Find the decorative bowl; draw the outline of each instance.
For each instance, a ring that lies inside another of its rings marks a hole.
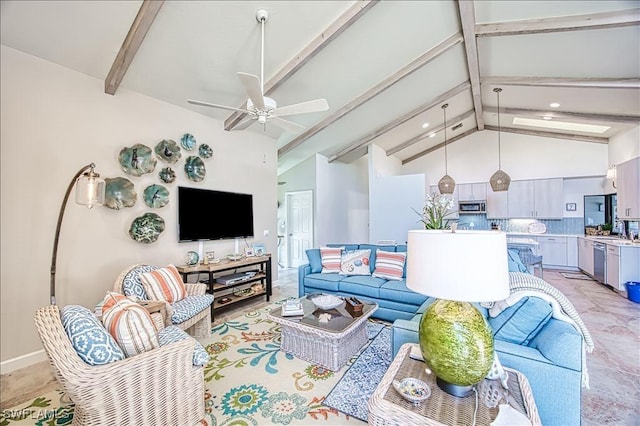
[[[431,393],[429,386],[424,382],[415,378],[405,378],[400,381],[396,380],[392,382],[393,386],[402,397],[416,405],[427,399]]]
[[[328,310],[333,309],[339,306],[344,302],[343,299],[333,295],[321,295],[315,297],[311,299],[315,306],[323,310]]]

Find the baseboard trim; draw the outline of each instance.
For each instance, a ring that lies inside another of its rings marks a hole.
[[[39,362],[46,361],[47,357],[43,349],[37,351],[14,358],[4,361],[0,362],[0,374],[3,375],[8,374],[20,369],[28,367]]]

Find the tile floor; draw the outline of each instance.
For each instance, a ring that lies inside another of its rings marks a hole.
[[[587,363],[590,379],[590,389],[582,389],[582,424],[586,426],[607,425],[640,425],[640,305],[629,301],[623,296],[593,281],[570,279],[565,279],[558,271],[545,270],[543,278],[564,293],[577,309],[590,332],[595,343],[595,350],[587,356]],[[1,408],[12,407],[57,386],[55,381],[47,380],[33,373],[45,369],[31,367],[2,377]],[[215,325],[237,315],[241,311],[266,306],[272,302],[286,297],[297,296],[297,269],[280,269],[279,280],[274,286],[271,302],[266,302],[263,298],[221,311],[214,319]]]

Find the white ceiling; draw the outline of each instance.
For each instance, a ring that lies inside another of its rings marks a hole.
[[[298,134],[287,133],[267,122],[266,131],[256,123],[244,131],[263,132],[277,140],[280,174],[318,151],[335,161],[351,161],[366,153],[367,144],[374,143],[406,162],[440,147],[444,141],[442,104],[447,102],[447,140],[453,143],[461,134],[497,127],[495,87],[500,87],[500,122],[502,130],[577,138],[588,143],[606,143],[609,138],[640,123],[640,1],[504,1],[463,1],[165,1],[159,11],[119,86],[225,121],[232,112],[187,104],[186,98],[237,107],[241,107],[247,98],[236,71],[260,75],[260,25],[255,17],[257,9],[266,9],[270,15],[265,27],[265,86],[282,69],[293,64],[323,38],[330,40],[268,95],[282,106],[324,97],[329,102],[329,111],[285,117],[309,129]],[[0,43],[105,81],[140,7],[142,1],[0,1]],[[513,125],[513,117],[540,118],[546,114],[554,120],[599,124],[612,127],[600,135]],[[350,22],[334,37],[330,37],[332,29],[344,21]],[[513,27],[514,35],[498,35],[494,32]],[[424,65],[408,68],[417,58],[427,58]],[[560,103],[560,108],[550,108],[551,101]],[[452,127],[461,122],[463,127],[454,131]],[[436,129],[436,137],[426,137]]]

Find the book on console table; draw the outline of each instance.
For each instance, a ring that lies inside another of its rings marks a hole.
[[[282,305],[282,316],[302,316],[304,313],[301,303],[297,300],[289,300]]]

